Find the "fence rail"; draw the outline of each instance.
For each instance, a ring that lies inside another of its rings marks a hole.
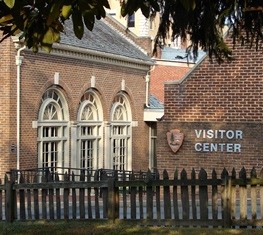
[[[254,168],[250,171],[248,176],[244,167],[237,173],[234,168],[230,175],[225,168],[219,177],[214,169],[211,173],[211,177],[207,178],[207,173],[203,168],[197,173],[193,169],[189,178],[185,169],[179,173],[176,169],[171,179],[165,169],[161,176],[158,171],[154,173],[115,172],[111,170],[98,170],[93,173],[81,171],[77,177],[73,170],[62,175],[52,174],[48,171],[37,173],[33,176],[27,177],[26,171],[15,174],[6,175],[3,184],[0,180],[0,220],[11,222],[17,220],[33,220],[46,219],[50,220],[67,219],[110,219],[135,220],[139,223],[150,225],[197,226],[231,227],[235,226],[244,227],[263,227],[263,169],[258,176]]]

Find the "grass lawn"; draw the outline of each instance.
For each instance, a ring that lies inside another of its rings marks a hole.
[[[226,234],[235,235],[263,235],[263,229],[230,229],[208,228],[186,228],[164,227],[140,226],[135,223],[118,222],[100,221],[59,221],[55,222],[45,221],[35,221],[33,222],[15,222],[11,224],[3,222],[0,222],[0,234],[13,235],[13,234],[38,235],[46,234],[51,235],[55,234],[72,235],[84,234],[87,235],[214,235],[228,235]]]

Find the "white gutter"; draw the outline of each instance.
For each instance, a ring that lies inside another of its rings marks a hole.
[[[24,47],[19,48],[17,52],[16,58],[17,74],[17,151],[17,170],[21,169],[20,168],[20,84],[21,70],[21,66],[23,58],[24,57],[20,55],[22,50],[23,50],[27,47],[26,46],[22,46]]]

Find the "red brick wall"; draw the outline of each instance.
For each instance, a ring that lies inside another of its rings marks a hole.
[[[55,72],[60,72],[60,88],[64,93],[68,103],[69,109],[70,121],[76,121],[78,106],[80,99],[83,94],[90,86],[91,75],[96,77],[96,88],[100,93],[103,106],[104,117],[104,121],[109,121],[111,105],[115,96],[121,89],[121,82],[124,78],[126,85],[126,91],[131,101],[132,115],[133,121],[138,121],[138,126],[132,128],[133,135],[132,152],[132,166],[134,170],[148,170],[148,130],[147,125],[142,121],[145,99],[145,79],[146,71],[122,67],[123,66],[101,64],[80,60],[60,57],[47,54],[34,54],[28,51],[22,51],[24,58],[21,69],[21,154],[20,159],[21,165],[21,169],[37,167],[37,129],[32,128],[32,122],[37,120],[42,96],[47,88],[53,84],[53,79]],[[16,163],[16,154],[10,154],[8,146],[9,145],[16,145],[16,124],[15,120],[10,125],[9,116],[16,117],[16,99],[11,99],[11,103],[9,106],[10,92],[7,86],[7,104],[5,108],[1,101],[0,107],[7,109],[5,117],[1,114],[1,120],[6,118],[6,125],[0,124],[0,128],[6,130],[5,139],[10,139],[8,144],[3,144],[1,139],[1,150],[4,149],[5,153],[1,155],[1,163],[6,162],[5,167],[0,168],[0,179],[6,171],[17,166],[14,164],[8,164],[7,159],[14,159],[14,163]],[[14,58],[15,54],[11,54],[13,58],[7,62],[5,67],[12,66],[12,75],[15,78],[16,71]],[[8,87],[10,71],[8,71],[5,79]],[[16,98],[16,89],[11,93]],[[13,109],[13,113],[9,115],[9,108]],[[12,134],[9,128],[13,129]]]
[[[244,165],[248,170],[255,166],[259,170],[263,165],[263,61],[263,56],[262,49],[257,51],[253,47],[252,49],[236,45],[233,54],[235,60],[231,62],[226,62],[219,65],[215,62],[211,64],[206,58],[181,84],[165,84],[165,104],[164,117],[162,121],[158,123],[157,163],[159,169],[167,169],[173,172],[176,167],[180,169],[185,168],[189,171],[193,168],[199,169],[202,167],[212,171],[212,168],[216,168],[220,173],[224,166],[229,170],[235,167],[239,171]],[[195,151],[194,146],[197,141],[210,142],[240,143],[242,147],[241,153],[213,152],[199,152]],[[242,140],[215,139],[198,139],[194,131],[195,129],[232,130],[243,130],[243,136]],[[173,153],[168,145],[166,138],[166,132],[172,129],[179,129],[185,136],[182,146],[177,153]]]
[[[164,101],[164,83],[168,81],[175,81],[180,79],[189,71],[190,67],[186,66],[185,67],[181,66],[176,66],[160,65],[156,64],[158,65],[155,65],[154,69],[151,73],[150,89],[150,93],[154,95],[163,103]]]
[[[0,173],[4,173],[11,167],[16,167],[15,162],[16,151],[15,147],[12,154],[11,150],[11,146],[15,139],[16,127],[16,117],[13,111],[16,110],[16,92],[15,94],[16,88],[15,58],[15,54],[13,53],[10,54],[10,49],[14,45],[7,39],[0,44],[1,57],[0,55],[0,83],[1,87],[0,98]],[[12,62],[15,66],[9,66]]]
[[[71,122],[76,120],[80,99],[83,94],[90,86],[91,75],[96,77],[96,87],[100,93],[103,106],[104,116],[104,121],[109,121],[110,117],[110,111],[113,100],[116,94],[120,91],[122,78],[125,80],[126,90],[129,96],[131,102],[133,121],[139,121],[138,127],[133,127],[133,156],[146,156],[145,151],[141,146],[148,146],[148,132],[145,123],[141,122],[143,119],[143,111],[145,99],[145,84],[144,77],[146,73],[142,71],[110,65],[105,65],[74,59],[65,58],[40,54],[35,55],[27,52],[24,58],[22,73],[23,80],[22,87],[22,123],[23,131],[21,151],[21,162],[23,168],[36,167],[37,159],[37,146],[36,142],[37,130],[32,128],[32,121],[37,120],[37,116],[41,97],[51,82],[55,72],[60,72],[60,85],[63,90],[68,102]],[[147,169],[149,163],[143,159],[139,160],[137,157],[133,159],[133,169]]]

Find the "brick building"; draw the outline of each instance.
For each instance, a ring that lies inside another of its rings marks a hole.
[[[203,51],[199,51],[198,57],[194,60],[193,56],[186,56],[186,50],[184,49],[169,47],[165,47],[160,50],[160,58],[155,58],[155,63],[154,67],[151,72],[151,78],[150,93],[156,97],[161,103],[164,103],[164,86],[165,82],[174,81],[179,80],[186,75],[205,54]]]
[[[149,166],[149,125],[143,119],[144,107],[148,97],[145,78],[153,63],[140,47],[118,33],[105,20],[97,21],[92,32],[86,31],[83,38],[80,42],[67,27],[60,44],[55,45],[51,54],[40,52],[35,54],[21,46],[16,50],[14,40],[8,39],[0,44],[1,56],[0,66],[1,70],[0,81],[1,86],[0,121],[0,178],[11,168],[22,169],[51,167],[55,171],[59,171],[61,167],[71,167],[91,169],[103,168],[133,170],[147,170]]]
[[[164,86],[164,115],[157,126],[157,167],[161,172],[164,168],[173,173],[176,168],[180,171],[184,168],[189,172],[194,168],[198,170],[202,167],[210,172],[215,168],[220,174],[224,167],[228,170],[232,170],[233,166],[239,171],[243,166],[248,169],[255,167],[257,170],[262,168],[263,164],[263,58],[262,47],[258,49],[237,45],[233,50],[233,57],[236,59],[231,62],[217,63],[210,63],[208,58],[204,58],[185,76],[181,80],[166,82]]]

